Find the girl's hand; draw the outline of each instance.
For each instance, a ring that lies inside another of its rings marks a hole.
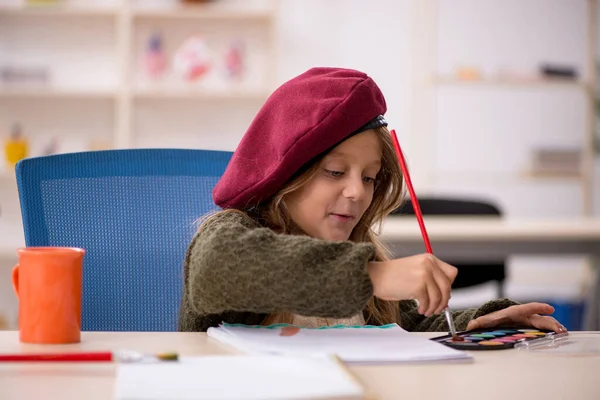
[[[467,326],[467,330],[503,326],[531,327],[544,330],[549,330],[557,332],[565,332],[568,330],[553,317],[540,315],[541,314],[551,314],[555,311],[552,306],[542,303],[529,303],[521,305],[515,305],[480,317],[470,321]]]
[[[370,276],[373,284],[375,296],[385,300],[409,300],[416,299],[419,303],[418,312],[429,317],[435,313],[441,313],[447,305],[450,298],[451,285],[456,277],[458,270],[454,267],[438,259],[430,254],[424,254],[382,262],[370,262],[368,267]]]

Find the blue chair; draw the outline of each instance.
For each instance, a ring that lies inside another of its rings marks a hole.
[[[103,331],[176,331],[178,314],[183,287],[183,264],[186,250],[197,228],[197,219],[216,209],[212,199],[212,189],[225,170],[232,153],[220,151],[169,149],[129,149],[65,154],[25,159],[16,164],[16,172],[26,245],[31,246],[71,246],[84,248],[87,252],[84,259],[82,311],[82,330]]]

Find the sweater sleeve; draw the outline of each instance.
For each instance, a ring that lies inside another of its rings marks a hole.
[[[418,312],[418,307],[416,301],[400,301],[400,310],[402,326],[405,330],[419,332],[446,332],[450,330],[444,315],[434,315],[426,317]],[[471,320],[490,313],[504,309],[513,305],[520,304],[508,299],[502,299],[485,302],[481,307],[455,311],[453,313],[454,322],[457,330],[462,331],[466,330],[467,325]]]
[[[278,234],[270,229],[256,226],[243,215],[231,212],[218,214],[205,222],[189,246],[184,269],[185,274],[187,302],[193,311],[202,315],[222,313],[226,311],[261,313],[289,312],[304,315],[334,318],[349,317],[363,310],[373,293],[373,287],[367,271],[367,262],[375,258],[375,247],[366,243],[338,242],[325,241],[304,236]]]

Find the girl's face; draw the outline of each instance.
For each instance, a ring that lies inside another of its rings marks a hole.
[[[376,178],[381,168],[382,152],[382,147],[375,130],[368,130],[353,136],[332,149],[320,162],[316,173],[308,183],[290,195],[286,200],[287,208],[291,218],[307,235],[316,238],[333,241],[341,241],[348,240],[353,230],[371,203],[375,188]]]

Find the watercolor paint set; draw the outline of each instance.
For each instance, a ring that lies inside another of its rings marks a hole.
[[[557,333],[545,330],[517,328],[511,329],[497,328],[499,329],[490,328],[486,328],[456,333],[457,337],[453,338],[451,334],[433,338],[431,340],[438,342],[450,347],[461,350],[492,350],[511,349],[518,343],[543,338],[549,338]]]

